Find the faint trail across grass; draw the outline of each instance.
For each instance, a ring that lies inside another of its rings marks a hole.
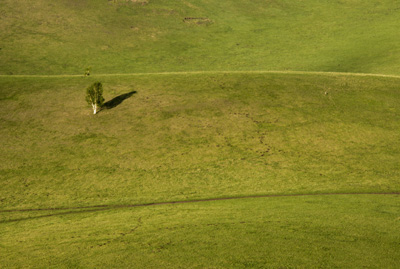
[[[216,74],[283,74],[306,75],[316,75],[339,76],[348,76],[371,77],[381,77],[396,78],[400,78],[400,75],[381,74],[367,73],[336,72],[309,71],[279,71],[256,70],[252,71],[189,71],[167,72],[160,72],[138,73],[122,73],[100,74],[92,74],[91,77],[103,77],[126,76],[134,76],[157,75],[175,75]],[[58,75],[0,75],[0,78],[5,77],[9,78],[11,77],[44,78],[57,78],[80,77],[84,77],[84,75],[70,74],[62,74]]]

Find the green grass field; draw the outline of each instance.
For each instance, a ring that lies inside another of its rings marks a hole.
[[[399,196],[362,196],[331,196],[263,198],[135,208],[125,208],[95,211],[91,209],[33,213],[13,213],[13,221],[2,223],[2,265],[12,267],[22,264],[26,267],[96,268],[100,267],[159,268],[291,268],[295,267],[308,268],[325,268],[329,267],[346,268],[398,268],[399,252]]]
[[[94,73],[118,73],[213,70],[288,70],[361,72],[393,74],[400,74],[400,38],[398,34],[400,2],[391,0],[371,1],[349,0],[343,1],[311,0],[301,1],[279,0],[254,0],[250,1],[234,0],[217,1],[213,0],[188,0],[180,1],[140,0],[136,1],[122,0],[61,0],[55,1],[2,0],[0,7],[0,74],[82,74],[89,65]],[[185,20],[185,18],[204,18],[207,20]]]
[[[394,268],[398,268],[400,257],[400,50],[398,33],[400,4],[393,1],[250,1],[160,1],[156,0],[16,1],[3,0],[0,6],[0,136],[2,142],[0,160],[0,267],[9,268],[127,268]],[[106,103],[100,114],[94,115],[85,101],[85,88],[95,81],[103,82]],[[89,78],[82,75],[89,66],[92,70]]]

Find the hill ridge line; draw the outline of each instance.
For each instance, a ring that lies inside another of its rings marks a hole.
[[[379,77],[396,78],[400,79],[400,75],[381,74],[373,73],[356,73],[350,72],[312,71],[293,71],[261,70],[229,71],[225,71],[221,70],[219,71],[188,71],[154,72],[126,73],[120,73],[98,74],[93,74],[89,77],[98,77],[127,76],[134,76],[157,75],[179,75],[212,74],[277,74],[310,75],[319,75],[342,76],[349,76],[372,77]],[[57,78],[80,77],[86,77],[83,75],[74,74],[44,75],[8,75],[0,74],[0,78],[2,77],[41,78]]]

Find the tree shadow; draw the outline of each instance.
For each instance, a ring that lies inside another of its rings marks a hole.
[[[103,104],[102,109],[110,109],[114,108],[119,105],[125,100],[129,98],[134,94],[138,92],[136,91],[131,91],[131,92],[120,95],[108,101]]]

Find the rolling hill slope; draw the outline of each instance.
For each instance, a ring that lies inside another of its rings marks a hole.
[[[398,135],[400,128],[399,109],[398,78],[322,75],[270,74],[207,74],[160,74],[156,75],[54,78],[2,78],[1,107],[3,153],[0,157],[3,182],[3,206],[8,208],[53,207],[107,204],[142,203],[230,196],[295,193],[376,192],[396,192],[400,190],[399,140]],[[97,79],[104,83],[106,102],[135,91],[130,97],[93,117],[84,99],[84,87]]]
[[[290,1],[286,0],[184,0],[180,1],[144,0],[2,0],[0,6],[0,267],[9,268],[296,268],[397,268],[400,257],[400,96],[399,92],[400,72],[400,5],[397,1],[323,0]],[[85,102],[85,88],[95,81],[103,82],[106,102],[103,110],[95,117]],[[90,66],[91,76],[82,76]]]
[[[87,67],[91,67],[93,73],[121,73],[206,70],[283,70],[329,71],[400,74],[400,39],[398,32],[400,25],[400,4],[395,1],[319,1],[315,0],[301,1],[279,1],[273,0],[239,1],[235,0],[221,1],[202,0],[198,1],[168,1],[84,0],[80,1],[62,0],[56,2],[43,0],[33,1],[23,0],[19,1],[3,0],[0,9],[0,74],[82,74]]]

